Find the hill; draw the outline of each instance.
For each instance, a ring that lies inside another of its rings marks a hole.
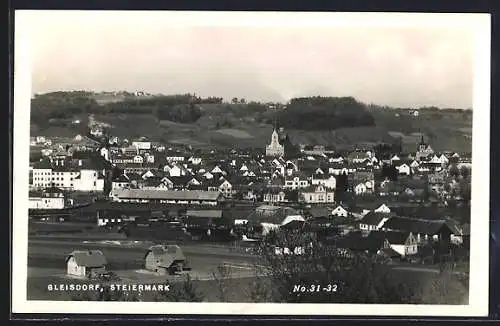
[[[314,97],[293,99],[286,109],[269,109],[266,104],[253,102],[247,103],[223,103],[221,98],[200,98],[193,95],[151,96],[145,98],[129,97],[98,96],[83,92],[59,92],[40,95],[32,100],[31,123],[31,135],[73,135],[85,133],[88,117],[91,113],[95,120],[108,124],[110,133],[119,137],[133,138],[143,136],[159,141],[189,144],[194,146],[243,147],[263,147],[268,143],[275,122],[284,127],[295,144],[318,144],[337,147],[349,146],[356,143],[401,142],[404,150],[414,150],[422,134],[437,151],[471,151],[472,111],[452,110],[421,109],[417,117],[408,110],[368,105],[358,102],[353,98]],[[82,121],[78,126],[70,122],[75,119]]]

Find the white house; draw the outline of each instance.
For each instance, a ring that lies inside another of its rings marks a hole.
[[[203,161],[202,158],[198,157],[191,157],[188,159],[188,163],[189,162],[194,165],[200,165],[202,162]]]
[[[373,211],[376,213],[382,213],[387,214],[391,213],[391,209],[385,204],[381,204],[381,205]]]
[[[368,181],[357,183],[354,187],[354,191],[356,195],[361,195],[369,193],[372,193],[374,190],[374,180],[368,180]]]
[[[105,147],[104,147],[100,149],[100,154],[106,161],[110,161],[110,156],[109,149],[108,149]]]
[[[144,159],[143,157],[139,155],[135,155],[133,158],[133,163],[138,164],[142,164],[144,163]]]
[[[346,208],[345,208],[341,205],[338,206],[332,210],[331,215],[334,216],[342,217],[346,217],[348,216],[348,212]]]
[[[93,273],[104,272],[106,269],[107,261],[102,251],[98,250],[90,250],[86,251],[73,251],[66,259],[66,271],[68,276],[89,277]]]
[[[137,150],[150,150],[151,148],[151,142],[147,141],[133,141],[132,144],[133,147],[137,148]]]
[[[291,178],[286,178],[284,188],[289,189],[295,190],[297,189],[306,188],[310,186],[309,180],[303,177],[299,176],[294,176]]]
[[[174,164],[169,170],[168,172],[170,177],[178,177],[182,176],[187,175],[187,173],[186,169],[181,166],[177,165],[179,164]]]
[[[328,189],[336,189],[336,180],[335,176],[331,175],[325,178],[316,178],[313,176],[311,181],[312,185],[322,185],[326,187]]]
[[[301,191],[299,197],[302,202],[309,203],[334,203],[334,191],[330,191],[322,185],[318,185],[316,186],[312,186]]]
[[[45,192],[39,194],[29,193],[28,208],[31,209],[61,209],[65,208],[66,201],[63,193],[59,191],[51,191]]]
[[[74,179],[74,190],[76,191],[89,192],[93,191],[98,192],[102,192],[104,189],[104,178],[98,171],[94,170],[86,169],[82,169]]]
[[[366,231],[379,230],[390,217],[386,214],[380,213],[370,212],[363,216],[363,217],[359,222],[359,229],[363,231]]]
[[[404,163],[400,165],[395,168],[397,169],[399,174],[410,175],[412,170],[411,171],[411,167],[408,164]]]

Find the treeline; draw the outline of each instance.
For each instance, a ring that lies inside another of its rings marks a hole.
[[[365,104],[357,101],[351,97],[323,97],[317,96],[315,97],[305,97],[292,99],[286,109],[277,113],[277,117],[281,126],[292,129],[311,130],[332,130],[343,127],[375,126],[375,121],[372,115],[368,112]]]

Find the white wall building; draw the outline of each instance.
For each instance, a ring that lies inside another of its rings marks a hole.
[[[336,179],[334,176],[330,176],[325,178],[314,178],[314,175],[311,181],[312,185],[323,185],[325,188],[330,189],[335,189],[336,187]]]

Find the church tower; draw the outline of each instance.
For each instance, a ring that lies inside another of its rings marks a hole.
[[[271,157],[283,157],[284,155],[284,147],[281,143],[280,145],[279,135],[277,131],[276,124],[276,119],[274,124],[273,131],[273,132],[271,136],[271,140],[270,144],[266,146],[266,156]]]

